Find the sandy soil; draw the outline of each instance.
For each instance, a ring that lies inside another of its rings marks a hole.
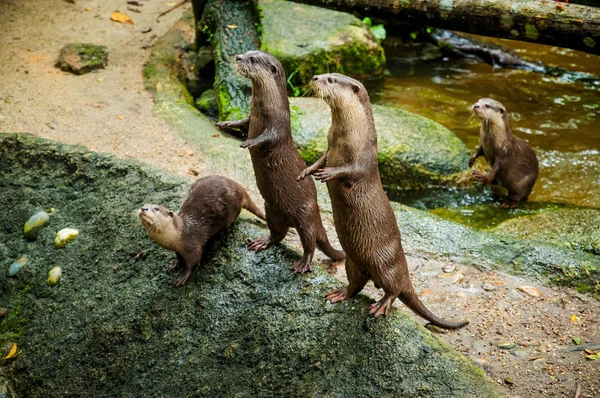
[[[77,5],[61,0],[34,1],[30,0],[0,0],[0,132],[29,132],[71,144],[83,145],[95,150],[138,159],[162,168],[191,177],[189,170],[199,168],[202,161],[186,149],[186,142],[172,128],[152,114],[152,96],[143,88],[142,67],[149,54],[147,47],[179,18],[184,8],[176,10],[156,22],[156,15],[170,7],[168,1],[141,0],[140,13],[129,11],[125,0],[77,0]],[[472,322],[468,327],[439,336],[477,363],[497,382],[506,386],[508,396],[574,397],[577,385],[581,385],[581,397],[600,397],[600,361],[585,360],[584,344],[595,351],[600,350],[600,302],[568,289],[550,288],[535,282],[458,265],[456,271],[447,273],[441,269],[451,264],[408,254],[414,284],[422,299],[431,310],[445,318],[466,318]],[[61,47],[71,42],[89,42],[108,46],[109,66],[104,70],[80,76],[60,71],[53,66]],[[342,264],[329,264],[319,252],[315,259],[341,280],[346,280]],[[110,21],[110,14],[118,9],[133,18],[134,25],[125,25]],[[522,285],[533,285],[540,290],[542,297],[533,297],[516,289]],[[366,292],[376,298],[382,294],[369,284]],[[324,215],[330,236],[334,236],[329,215]],[[287,243],[299,247],[296,236],[291,233]],[[498,343],[515,344],[514,349],[500,349]],[[580,335],[580,347],[572,340]]]

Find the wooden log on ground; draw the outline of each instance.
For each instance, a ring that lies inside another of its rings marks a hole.
[[[213,48],[215,65],[215,80],[214,87],[218,94],[219,120],[235,120],[244,118],[248,115],[251,95],[251,84],[249,80],[242,77],[236,72],[234,59],[235,55],[251,50],[258,50],[260,46],[259,35],[255,23],[257,21],[252,4],[248,2],[233,0],[210,0],[206,3],[201,23],[203,34],[207,34],[208,39]]]
[[[600,56],[600,8],[590,7],[546,0],[401,0],[296,0],[294,1],[358,14],[394,24],[408,24],[434,27],[494,37],[505,38],[575,49]]]

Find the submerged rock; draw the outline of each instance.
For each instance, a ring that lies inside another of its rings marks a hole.
[[[378,159],[382,182],[388,189],[428,187],[432,185],[461,185],[471,180],[468,165],[469,152],[463,142],[452,132],[434,121],[406,111],[385,106],[373,105],[373,111],[378,137]],[[309,164],[313,163],[323,154],[327,147],[327,134],[331,121],[331,112],[329,107],[324,101],[314,98],[291,98],[292,134],[304,160]]]
[[[68,44],[61,49],[59,57],[57,61],[56,66],[63,70],[71,72],[78,75],[84,74],[96,69],[101,69],[105,68],[108,62],[108,52],[106,47],[98,45],[85,43],[80,43],[76,44]]]
[[[57,266],[51,269],[48,273],[47,283],[51,286],[58,284],[59,281],[62,273],[62,271],[61,267]]]
[[[31,216],[24,226],[23,231],[24,231],[24,235],[27,239],[31,240],[35,239],[40,230],[46,226],[49,220],[49,215],[44,211],[40,211]]]
[[[62,247],[79,235],[79,231],[75,229],[69,228],[64,228],[56,233],[54,240],[54,245],[57,249]]]
[[[342,396],[409,396],[436,397],[501,396],[500,388],[475,365],[417,323],[413,314],[394,308],[388,318],[373,319],[366,314],[371,300],[362,295],[335,306],[326,302],[322,295],[341,284],[319,268],[305,276],[294,276],[289,269],[298,254],[279,244],[261,253],[248,252],[245,242],[264,231],[249,221],[240,220],[208,244],[202,265],[185,288],[175,289],[171,283],[176,276],[164,271],[173,254],[160,248],[146,234],[131,211],[135,204],[149,201],[175,208],[186,194],[189,180],[130,162],[25,135],[0,135],[0,200],[14,211],[6,213],[0,239],[11,253],[21,251],[28,243],[19,238],[20,212],[43,201],[62,204],[62,211],[54,216],[57,224],[74,223],[87,231],[77,239],[83,250],[54,250],[51,244],[31,246],[32,275],[28,281],[1,279],[0,307],[20,308],[18,313],[8,315],[0,325],[0,344],[16,341],[26,354],[16,359],[16,369],[7,374],[19,397],[79,396],[137,396],[142,390],[158,396],[275,396],[300,397],[321,395]],[[47,263],[78,264],[69,268],[69,282],[54,290],[46,286],[44,275]],[[33,194],[20,187],[33,188]],[[66,172],[77,168],[77,174]]]
[[[362,80],[382,75],[385,70],[385,57],[383,49],[374,37],[370,28],[353,15],[309,5],[279,0],[259,0],[257,6],[262,24],[261,49],[279,59],[294,85],[299,87],[308,83],[313,75],[336,71]]]
[[[16,260],[10,265],[9,272],[9,276],[13,276],[17,274],[27,263],[27,257],[24,256]]]

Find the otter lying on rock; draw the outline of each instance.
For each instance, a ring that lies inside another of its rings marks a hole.
[[[309,88],[330,106],[332,114],[332,123],[328,133],[328,148],[324,155],[314,164],[306,169],[298,177],[299,181],[310,175],[314,175],[316,179],[327,183],[332,205],[335,226],[342,246],[346,253],[346,269],[349,283],[347,287],[333,291],[325,297],[332,303],[340,302],[359,293],[371,279],[378,288],[383,288],[385,296],[369,308],[372,316],[387,315],[394,300],[398,298],[409,308],[435,325],[445,328],[459,328],[466,325],[468,321],[450,322],[437,317],[420,301],[412,286],[399,230],[393,210],[383,189],[378,169],[377,152],[377,136],[368,92],[359,81],[343,75],[332,73],[313,77]]]
[[[200,263],[204,246],[211,237],[230,226],[239,215],[243,207],[264,221],[266,217],[253,202],[243,187],[236,182],[224,177],[215,175],[201,178],[193,183],[177,214],[162,206],[151,204],[144,205],[138,212],[140,220],[150,237],[163,248],[176,252],[176,258],[167,266],[170,273],[182,264],[185,273],[174,283],[176,287],[183,286],[187,282],[193,271]]]
[[[504,202],[501,206],[507,208],[516,206],[517,202],[526,200],[531,192],[538,176],[539,170],[538,161],[535,153],[530,147],[527,142],[513,135],[509,123],[505,107],[498,101],[488,98],[481,98],[473,107],[474,114],[481,119],[480,144],[469,160],[469,167],[472,167],[478,157],[483,155],[492,168],[486,175],[477,170],[472,171],[476,179],[484,184],[500,184],[508,190],[508,202]]]

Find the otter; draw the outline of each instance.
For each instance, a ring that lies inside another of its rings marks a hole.
[[[539,173],[539,167],[536,155],[526,141],[513,135],[509,123],[506,108],[498,101],[488,98],[481,98],[473,107],[474,114],[481,119],[480,138],[480,145],[476,148],[475,153],[469,158],[469,167],[472,167],[478,157],[483,155],[492,168],[486,175],[477,170],[472,171],[476,179],[484,184],[500,184],[508,190],[508,200],[500,205],[506,208],[515,207],[519,201],[526,201],[533,188]]]
[[[264,221],[265,216],[252,200],[244,188],[236,182],[225,177],[213,175],[198,179],[191,185],[188,195],[179,208],[177,214],[162,206],[151,204],[145,204],[138,212],[140,220],[150,237],[164,249],[176,252],[176,257],[168,266],[168,272],[172,272],[180,266],[184,267],[184,274],[173,283],[177,287],[185,285],[194,270],[200,263],[204,246],[211,237],[230,226],[239,215],[243,207]]]
[[[282,240],[291,226],[297,230],[304,252],[302,258],[296,262],[292,268],[293,272],[302,274],[311,270],[311,263],[316,246],[331,259],[338,261],[345,259],[344,252],[336,250],[331,246],[321,220],[315,185],[311,179],[295,181],[296,176],[306,167],[292,139],[290,121],[290,110],[287,94],[285,73],[280,62],[270,54],[258,51],[250,51],[235,58],[237,71],[243,76],[252,79],[252,94],[250,116],[242,120],[217,123],[220,129],[238,129],[248,138],[239,146],[249,149],[255,174],[257,185],[265,201],[265,210],[270,236],[257,237],[249,244],[248,248],[257,252],[266,249]]]
[[[318,161],[303,171],[297,178],[301,180],[310,175],[327,184],[331,199],[335,226],[342,246],[346,253],[346,267],[349,285],[345,288],[332,291],[325,298],[332,303],[340,302],[359,293],[370,279],[376,287],[384,290],[385,294],[383,298],[370,306],[369,312],[372,316],[387,315],[394,300],[398,298],[413,311],[433,324],[445,328],[461,328],[469,321],[450,322],[437,317],[420,301],[412,286],[399,230],[393,210],[383,189],[378,168],[377,151],[377,136],[368,92],[358,80],[336,73],[313,76],[308,88],[329,105],[332,113],[332,122],[328,134],[328,149]]]

